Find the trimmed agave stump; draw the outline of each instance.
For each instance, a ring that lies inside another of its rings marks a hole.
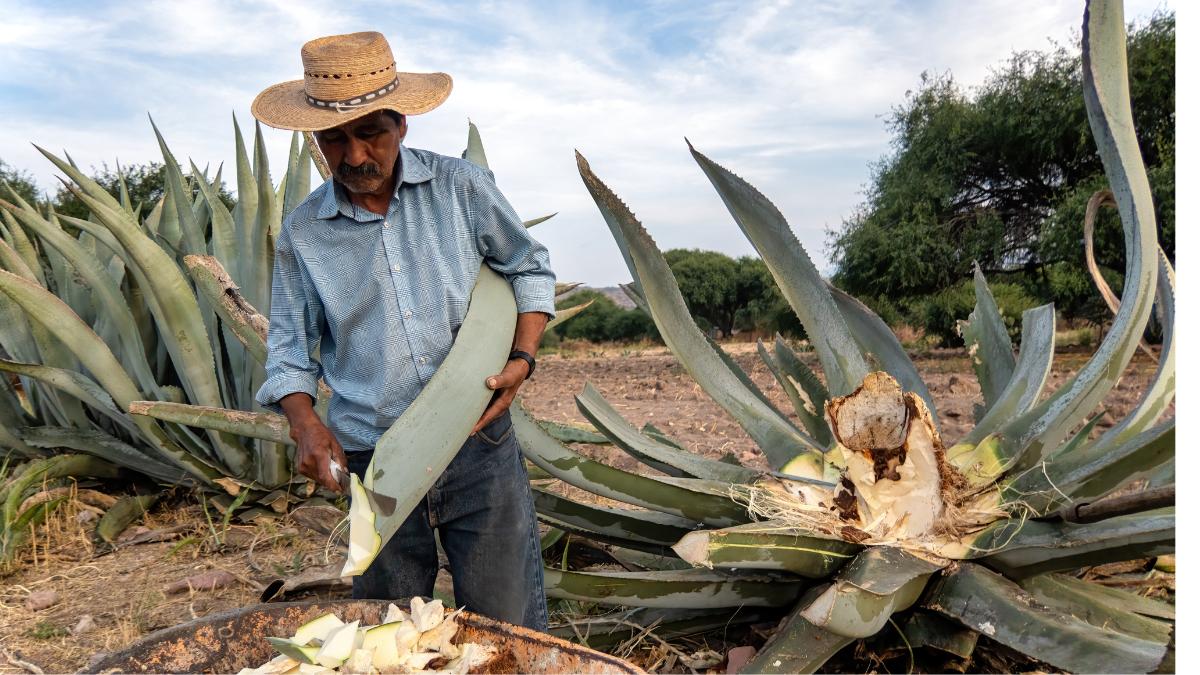
[[[380,624],[389,601],[373,600],[343,600],[320,603],[270,603],[221,613],[153,633],[120,652],[111,654],[92,666],[92,672],[153,673],[235,673],[246,667],[257,667],[277,655],[265,637],[292,635],[301,624],[331,611],[344,621],[360,620],[364,624]],[[478,672],[493,673],[643,673],[640,669],[625,661],[548,635],[464,611],[459,615],[461,640],[496,647],[498,655]]]

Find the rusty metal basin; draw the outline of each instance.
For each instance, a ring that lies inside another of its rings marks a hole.
[[[235,673],[245,667],[257,667],[276,655],[265,636],[291,636],[299,626],[323,613],[334,612],[344,621],[360,620],[364,624],[379,624],[389,602],[378,600],[340,600],[320,603],[303,602],[262,604],[217,614],[150,634],[122,651],[111,654],[92,664],[89,672],[156,673]],[[497,647],[498,655],[480,673],[643,673],[640,669],[621,659],[545,634],[463,611],[458,640]]]

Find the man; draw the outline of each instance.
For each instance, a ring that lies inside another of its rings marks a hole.
[[[544,631],[547,619],[537,529],[527,477],[507,410],[522,382],[532,373],[539,340],[553,312],[554,280],[546,249],[531,238],[487,171],[463,160],[403,146],[409,116],[430,111],[447,99],[452,83],[446,74],[397,73],[389,45],[378,32],[322,37],[301,48],[305,79],[268,87],[252,104],[254,116],[272,127],[311,132],[334,174],[286,218],[277,238],[268,341],[267,379],[255,397],[261,405],[284,412],[290,422],[298,470],[332,491],[341,490],[329,469],[330,459],[362,476],[378,439],[407,408],[443,361],[464,318],[480,265],[485,263],[511,280],[519,313],[510,361],[485,384],[497,392],[458,455],[364,574],[353,580],[353,597],[391,599],[432,594],[438,561],[434,535],[436,529],[451,566],[457,604],[499,619]],[[314,411],[317,379],[323,377],[333,392],[325,426]],[[320,343],[320,363],[309,356]]]

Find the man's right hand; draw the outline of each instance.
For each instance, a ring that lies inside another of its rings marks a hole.
[[[297,445],[295,465],[299,473],[312,479],[320,485],[336,493],[341,493],[341,487],[330,471],[331,460],[344,468],[348,466],[343,448],[334,435],[316,414],[312,407],[312,398],[306,393],[294,393],[285,397],[281,402],[290,424],[290,436]]]

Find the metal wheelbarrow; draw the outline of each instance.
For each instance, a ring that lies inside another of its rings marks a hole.
[[[245,667],[257,667],[277,655],[264,637],[292,635],[299,626],[324,613],[333,612],[344,621],[360,620],[364,624],[380,624],[389,601],[380,600],[340,600],[320,603],[304,602],[262,604],[216,614],[150,634],[121,651],[110,654],[91,664],[91,672],[154,673],[235,673]],[[498,653],[479,673],[643,673],[640,669],[621,659],[545,634],[464,611],[460,616],[458,640],[494,646]]]

